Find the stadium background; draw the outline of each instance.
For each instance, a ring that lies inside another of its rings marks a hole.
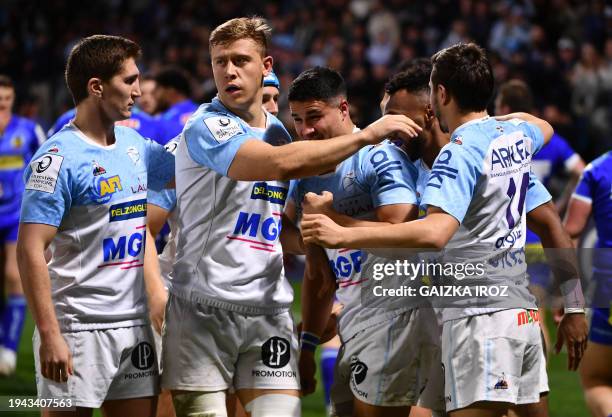
[[[53,0],[41,1],[1,0],[0,5],[0,72],[12,77],[17,87],[16,113],[35,119],[45,128],[50,127],[56,117],[73,106],[62,77],[65,60],[71,48],[80,37],[96,33],[118,34],[137,41],[143,48],[141,72],[152,73],[166,65],[179,65],[190,74],[196,102],[206,102],[216,93],[209,59],[207,39],[213,27],[232,17],[255,14],[266,17],[274,30],[270,52],[275,61],[274,68],[281,81],[280,117],[291,130],[292,124],[287,111],[286,93],[291,80],[304,69],[317,65],[329,66],[341,72],[347,81],[351,112],[357,125],[363,126],[376,118],[383,85],[395,66],[405,59],[430,55],[439,49],[461,41],[473,40],[488,49],[498,84],[511,78],[523,78],[532,88],[538,110],[587,162],[612,148],[612,5],[603,0],[531,0],[519,1],[449,0],[408,1],[402,0],[299,0],[244,2],[237,0],[210,1],[118,0],[84,2]],[[549,367],[551,387],[550,405],[552,417],[587,416],[577,375],[564,370],[566,358],[563,354],[551,357]],[[32,322],[28,319],[21,346],[17,373],[14,377],[0,380],[0,395],[33,395],[35,391],[31,346]],[[304,399],[304,416],[324,415],[320,388],[316,395]]]

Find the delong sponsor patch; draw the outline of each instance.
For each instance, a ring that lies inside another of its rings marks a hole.
[[[273,186],[269,185],[265,182],[256,182],[253,187],[251,197],[253,199],[260,199],[268,201],[277,204],[284,205],[287,197],[288,189],[283,187]]]
[[[147,211],[147,199],[141,199],[122,203],[113,205],[109,208],[109,222],[113,222],[126,220],[134,218],[146,217]]]

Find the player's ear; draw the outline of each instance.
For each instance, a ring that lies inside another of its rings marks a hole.
[[[341,112],[342,116],[343,119],[347,117],[349,117],[349,105],[347,100],[345,99],[341,99],[340,103],[339,108]]]
[[[440,102],[444,104],[444,105],[448,105],[450,102],[451,98],[446,89],[443,85],[440,84],[436,86],[436,87],[440,95]]]
[[[99,78],[90,78],[87,84],[87,88],[89,95],[98,98],[102,98],[103,91],[102,80]]]
[[[273,67],[273,57],[271,56],[267,56],[263,58],[264,74],[263,72],[264,77],[269,75],[272,71]]]
[[[425,108],[425,124],[427,127],[431,127],[433,123],[435,118],[435,114],[431,105],[432,104],[427,104]]]

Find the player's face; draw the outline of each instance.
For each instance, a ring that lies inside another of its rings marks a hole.
[[[14,103],[15,97],[15,92],[13,88],[9,87],[0,87],[0,113],[10,113],[12,109]]]
[[[427,113],[427,101],[429,97],[426,98],[418,94],[413,94],[405,90],[400,90],[390,95],[383,110],[383,114],[398,114],[407,116],[421,127],[426,128],[425,118]]]
[[[275,87],[269,86],[264,86],[263,89],[263,101],[262,99],[264,109],[270,113],[276,116],[279,110],[278,107],[279,90]]]
[[[226,45],[217,45],[211,48],[211,56],[213,73],[219,97],[227,107],[245,110],[249,108],[257,101],[261,104],[262,85],[263,77],[269,74],[272,68],[272,57],[262,57],[261,49],[255,41],[250,39],[241,39]]]
[[[441,104],[444,100],[444,90],[442,86],[434,86],[430,79],[429,85],[430,89],[430,101],[435,115],[439,122],[441,130],[446,133],[449,131],[447,123],[444,117],[442,108]]]
[[[141,92],[141,96],[138,101],[140,108],[145,112],[151,115],[155,113],[156,109],[156,101],[154,96],[154,92],[156,87],[156,82],[153,80],[145,80],[140,82]]]
[[[139,71],[133,58],[129,58],[124,63],[120,71],[108,81],[102,83],[103,90],[102,99],[102,106],[108,118],[114,121],[128,119],[131,115],[132,109],[137,99],[141,94],[139,83]]]
[[[342,131],[344,118],[348,116],[343,112],[342,108],[348,105],[345,100],[340,100],[339,104],[337,99],[329,103],[324,101],[316,100],[304,102],[290,102],[290,108],[296,131],[301,140],[314,140],[327,139],[349,133]]]

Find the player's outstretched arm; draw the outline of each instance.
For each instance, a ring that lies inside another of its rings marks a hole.
[[[592,203],[575,196],[570,199],[567,212],[564,221],[565,228],[572,239],[577,240],[583,232],[588,222],[592,209]]]
[[[321,247],[313,245],[306,245],[306,266],[302,288],[302,314],[301,339],[299,366],[302,394],[307,395],[313,393],[317,387],[315,378],[316,364],[314,352],[317,344],[323,336],[332,311],[335,291],[335,277],[329,266],[328,258]]]
[[[147,221],[144,266],[144,278],[147,296],[149,311],[149,317],[154,328],[160,335],[161,332],[168,295],[163,283],[160,270],[158,256],[155,244],[155,238],[159,233],[170,214],[170,212],[154,204],[148,204],[147,211]]]
[[[20,223],[17,247],[17,257],[20,275],[30,311],[33,315],[40,337],[40,358],[41,372],[43,376],[56,382],[66,382],[69,375],[73,374],[72,356],[68,346],[60,331],[51,295],[51,284],[45,257],[45,251],[57,232],[57,228],[46,224],[26,223]]]
[[[260,180],[284,180],[300,178],[316,175],[333,170],[337,164],[356,152],[365,145],[375,144],[388,137],[400,137],[408,139],[417,137],[422,128],[410,119],[402,115],[385,115],[361,131],[330,139],[313,141],[299,141],[280,146],[274,146],[258,140],[248,140],[241,145],[228,170],[228,176],[235,180],[251,181]]]
[[[555,349],[558,354],[565,342],[568,354],[568,369],[576,371],[586,349],[588,336],[588,327],[584,312],[580,313],[580,306],[575,304],[580,302],[582,309],[584,305],[584,299],[579,278],[578,260],[570,237],[564,228],[557,213],[556,208],[552,202],[548,202],[530,211],[527,215],[528,227],[535,232],[541,239],[549,265],[566,301],[566,311],[579,311],[575,313],[566,313],[559,324]]]
[[[553,127],[545,120],[524,112],[519,112],[515,113],[511,113],[506,115],[496,116],[495,119],[502,121],[507,121],[513,119],[520,119],[530,123],[538,127],[543,135],[544,141],[545,144],[549,142],[552,137],[554,133]]]
[[[304,244],[299,230],[294,223],[286,213],[282,213],[282,225],[281,229],[280,240],[284,253],[292,254],[296,255],[300,255],[304,254]]]
[[[352,248],[406,248],[443,249],[459,227],[459,223],[454,217],[435,207],[430,207],[427,215],[424,219],[398,224],[375,227],[363,227],[347,228],[339,226],[326,216],[322,215],[305,215],[302,221],[302,234],[305,242],[319,244],[325,247],[337,248],[341,247]]]

